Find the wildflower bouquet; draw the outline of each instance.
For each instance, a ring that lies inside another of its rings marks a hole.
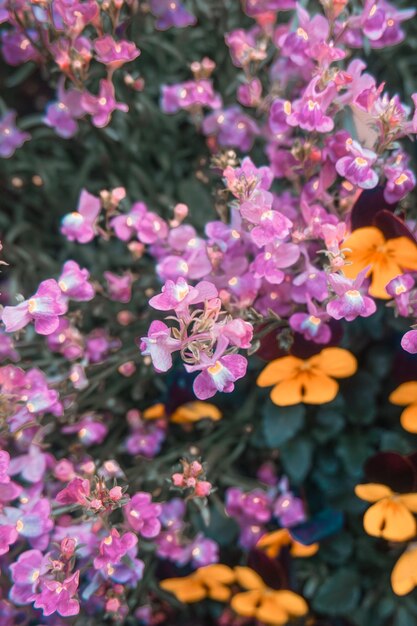
[[[1,249],[0,410],[0,621],[2,626],[126,625],[245,626],[296,624],[308,626],[408,626],[417,620],[417,360],[417,251],[413,144],[417,130],[417,89],[405,64],[416,12],[411,4],[374,0],[244,0],[240,2],[159,0],[0,0],[3,98],[0,102],[0,179],[4,188],[0,218]],[[399,76],[391,77],[381,60],[398,62]]]

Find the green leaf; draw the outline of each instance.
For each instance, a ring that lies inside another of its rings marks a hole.
[[[306,476],[310,469],[313,452],[313,443],[306,437],[297,437],[283,446],[281,450],[281,460],[285,471],[291,480],[296,484],[301,482]]]
[[[278,407],[268,400],[264,406],[262,426],[263,431],[268,447],[273,448],[280,446],[294,437],[304,425],[305,409],[304,405],[299,405],[288,407]]]
[[[360,588],[358,576],[356,572],[350,569],[340,569],[326,579],[312,602],[313,607],[316,611],[324,613],[331,616],[341,615],[345,615],[355,609],[358,603],[360,596]]]

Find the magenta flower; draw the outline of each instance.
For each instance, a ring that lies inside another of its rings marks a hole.
[[[229,343],[240,348],[246,349],[250,348],[253,334],[253,328],[251,324],[239,318],[236,318],[219,327],[219,333],[229,341]]]
[[[299,498],[294,496],[294,495],[291,491],[287,491],[280,495],[274,504],[274,515],[277,516],[282,527],[287,528],[298,525],[305,521],[306,517],[303,501]]]
[[[100,87],[98,96],[95,96],[87,92],[82,95],[81,102],[84,110],[92,116],[92,122],[96,127],[101,128],[107,126],[111,119],[112,113],[116,110],[127,112],[129,107],[125,104],[116,102],[114,88],[113,84],[108,80],[102,79],[100,82]]]
[[[377,155],[372,151],[361,147],[358,142],[348,139],[346,145],[349,155],[341,158],[336,162],[336,169],[339,174],[344,177],[353,184],[363,189],[373,189],[378,183],[378,175],[372,168],[377,159]]]
[[[359,273],[354,281],[338,274],[328,274],[328,281],[337,297],[329,302],[326,307],[327,313],[333,318],[338,320],[345,319],[348,321],[352,321],[358,317],[368,317],[376,311],[376,305],[373,299],[367,296],[361,295],[360,289],[365,279],[368,268],[364,268],[366,269]]]
[[[23,328],[32,321],[34,322],[35,330],[38,334],[45,335],[51,334],[57,327],[59,323],[59,316],[65,314],[68,308],[66,299],[62,294],[57,282],[53,279],[49,279],[40,283],[37,292],[29,299],[15,306],[7,306],[3,309],[2,316],[2,320],[6,328],[6,332],[14,332]]]
[[[257,78],[252,78],[249,82],[239,86],[237,92],[237,99],[243,106],[250,107],[256,107],[260,105],[262,94],[262,85],[261,81]]]
[[[37,42],[39,38],[38,33],[32,29],[28,29],[27,35],[23,30],[16,30],[3,30],[1,35],[2,45],[2,53],[6,62],[10,65],[15,66],[20,65],[29,61],[37,61],[41,58],[36,47],[32,42]]]
[[[156,320],[151,323],[147,336],[141,338],[140,349],[143,356],[150,356],[155,369],[160,372],[167,372],[172,366],[172,353],[181,349],[181,340],[175,339],[171,336],[171,329],[162,321]]]
[[[126,63],[134,60],[140,55],[140,51],[133,42],[125,41],[127,40],[115,41],[109,34],[98,38],[94,42],[94,48],[96,52],[96,60],[106,65],[113,70],[120,67]]]
[[[91,241],[94,237],[96,233],[96,224],[101,208],[101,203],[99,199],[83,189],[80,194],[77,211],[65,215],[62,221],[61,232],[69,241],[76,241],[83,244]]]
[[[297,245],[290,243],[281,243],[279,246],[273,245],[266,247],[266,251],[257,255],[250,267],[254,274],[255,278],[263,278],[271,284],[277,285],[282,283],[285,278],[285,274],[282,269],[287,268],[295,264],[300,259],[300,250]]]
[[[412,354],[417,354],[417,330],[413,329],[405,333],[401,341],[401,345],[404,350]]]
[[[152,503],[152,498],[150,494],[145,492],[139,492],[134,495],[124,507],[123,510],[126,521],[132,530],[140,534],[146,538],[152,538],[157,536],[161,529],[161,524],[158,518],[162,512],[162,507],[158,504]]]
[[[196,105],[208,107],[214,109],[219,109],[222,104],[221,97],[215,93],[211,80],[207,79],[192,80],[172,85],[162,85],[161,108],[165,113],[173,114],[182,109],[189,109]]]
[[[0,556],[9,552],[10,546],[16,542],[18,538],[18,533],[14,524],[7,524],[6,521],[2,521],[1,525],[0,542]]]
[[[221,336],[218,341],[216,349],[214,353],[211,357],[204,353],[201,354],[200,362],[195,365],[189,365],[185,364],[185,368],[189,373],[202,370],[195,379],[193,385],[194,392],[198,399],[205,400],[215,395],[218,390],[225,393],[230,393],[234,390],[235,382],[246,374],[247,364],[247,360],[243,356],[236,354],[223,354],[228,344],[228,340]]]
[[[415,286],[415,281],[410,274],[402,274],[393,279],[387,284],[386,289],[387,293],[393,297],[399,314],[407,318],[410,314],[410,290]]]
[[[80,267],[75,261],[69,260],[64,264],[62,272],[58,280],[58,284],[63,294],[68,297],[76,301],[88,301],[94,298],[95,294],[95,290],[92,284],[88,280],[90,275],[87,269],[81,269]]]
[[[138,240],[145,244],[152,244],[167,237],[169,231],[168,226],[164,219],[152,212],[147,211],[140,220],[137,225],[137,229],[136,229]]]
[[[109,298],[114,301],[125,303],[130,302],[132,294],[132,287],[133,279],[131,273],[126,273],[122,276],[119,276],[111,272],[107,271],[102,274],[106,280]]]
[[[118,238],[123,241],[129,241],[137,232],[142,219],[147,212],[147,208],[145,204],[141,202],[137,202],[132,207],[130,211],[126,214],[118,215],[110,220],[110,224]]]
[[[32,444],[30,446],[27,454],[16,456],[11,460],[9,472],[12,477],[18,474],[26,481],[30,483],[36,483],[42,480],[47,468],[47,455],[43,453],[38,445]]]
[[[278,134],[284,133],[289,130],[289,125],[287,121],[288,115],[290,115],[292,111],[292,107],[290,102],[282,99],[275,99],[272,103],[270,110],[269,117],[269,126],[272,132]]]
[[[309,341],[320,344],[327,344],[331,338],[331,330],[326,322],[329,318],[328,314],[322,311],[309,299],[307,302],[308,306],[308,313],[294,313],[289,319],[289,326],[295,331],[301,334]]]
[[[383,170],[387,176],[387,182],[384,191],[384,197],[387,202],[393,204],[397,203],[409,194],[409,192],[413,190],[416,184],[416,179],[414,174],[410,169],[400,170],[397,168],[391,168],[387,167]]]
[[[42,609],[44,616],[48,616],[56,612],[63,617],[73,616],[78,614],[80,608],[78,600],[74,598],[77,592],[79,581],[79,576],[80,572],[78,570],[61,582],[50,580],[43,580],[41,584],[41,592],[37,595],[33,607]]]
[[[76,433],[80,441],[84,446],[99,445],[104,441],[108,433],[108,427],[98,420],[94,420],[92,416],[88,416],[80,421],[73,425],[64,426],[62,429],[62,433],[69,434]]]
[[[251,239],[258,247],[262,247],[272,242],[276,239],[285,239],[289,234],[293,223],[281,213],[272,209],[273,197],[271,193],[262,189],[257,189],[247,201],[240,205],[239,209],[242,216],[251,223],[255,225],[250,232]]]
[[[0,330],[0,362],[7,360],[10,360],[16,362],[20,360],[20,356],[18,352],[14,349],[14,345],[13,338]]]
[[[36,499],[31,498],[28,504],[21,505],[21,508],[10,507],[6,506],[0,516],[0,526],[12,525],[19,535],[27,539],[32,546],[38,549],[45,549],[49,542],[49,532],[54,528],[54,523],[50,517],[51,511],[50,501],[45,498]]]
[[[8,452],[4,450],[0,450],[0,484],[5,484],[10,482],[9,470],[10,460],[10,456]]]
[[[99,544],[99,556],[96,557],[93,562],[96,569],[107,568],[120,562],[122,558],[132,547],[136,546],[138,539],[133,533],[128,532],[121,536],[117,530],[114,527],[110,532]]]
[[[83,479],[79,477],[75,477],[69,482],[67,486],[56,495],[56,501],[62,504],[74,504],[87,505],[90,494],[90,483],[88,479]]]
[[[8,111],[0,120],[0,157],[7,158],[11,157],[15,153],[16,149],[20,148],[24,143],[30,139],[30,135],[27,133],[19,130],[15,125],[16,115],[16,111]]]
[[[150,9],[152,13],[157,19],[155,25],[156,29],[161,30],[165,30],[174,27],[181,28],[196,24],[196,18],[190,13],[186,9],[180,0],[150,0]]]
[[[219,112],[219,110],[207,116],[204,120],[202,126],[203,133],[208,136],[215,135],[220,146],[237,148],[244,152],[248,151],[252,146],[255,138],[259,133],[259,128],[252,118],[242,112],[238,106],[232,106]]]
[[[256,167],[249,157],[245,157],[242,161],[240,167],[234,167],[228,166],[223,172],[225,183],[227,187],[235,197],[242,201],[249,199],[256,189],[260,189],[267,190],[271,187],[273,179],[273,174],[270,168],[266,166]],[[210,222],[206,228],[212,228],[217,222]]]
[[[67,138],[74,136],[78,129],[77,119],[81,118],[85,113],[81,103],[81,92],[74,89],[69,89],[65,92],[64,81],[60,81],[58,85],[57,94],[58,100],[49,104],[46,110],[46,114],[43,120],[46,125],[54,129],[60,137]]]
[[[207,281],[201,281],[194,287],[190,286],[184,278],[180,277],[177,281],[167,280],[165,284],[162,288],[161,294],[152,297],[149,302],[150,306],[158,310],[164,311],[175,310],[179,312],[186,310],[191,305],[198,304],[217,297],[218,293],[214,285]]]

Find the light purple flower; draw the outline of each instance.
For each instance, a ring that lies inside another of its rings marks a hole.
[[[18,474],[26,481],[30,483],[36,483],[42,480],[47,468],[47,455],[43,453],[38,445],[32,444],[29,449],[27,454],[16,456],[11,460],[9,472],[12,477]]]
[[[6,525],[13,525],[19,535],[27,539],[32,546],[38,549],[45,549],[49,542],[49,532],[53,529],[54,523],[50,517],[51,512],[51,508],[49,500],[42,498],[37,500],[30,498],[29,503],[18,508],[6,506],[0,516],[0,526]]]
[[[30,322],[34,322],[35,330],[38,334],[47,335],[55,331],[59,323],[59,316],[66,313],[68,307],[67,300],[62,294],[57,282],[53,279],[49,279],[40,283],[37,292],[29,299],[15,306],[6,306],[3,311],[2,316],[2,320],[6,328],[6,332],[14,332],[23,328]]]
[[[150,494],[145,492],[137,492],[124,507],[123,511],[126,521],[132,530],[147,538],[152,538],[157,536],[161,529],[161,524],[158,518],[162,514],[162,509],[161,505],[152,502],[152,498]]]
[[[17,128],[15,123],[16,117],[16,111],[8,111],[0,120],[0,157],[7,158],[11,157],[15,153],[16,149],[20,148],[24,142],[29,140],[30,136],[28,133],[21,131]]]
[[[398,202],[408,195],[409,192],[413,190],[416,184],[416,179],[414,174],[410,169],[400,170],[397,168],[391,168],[387,167],[383,170],[387,176],[387,182],[384,191],[384,197],[387,202],[393,204]]]
[[[257,78],[253,78],[248,82],[244,84],[239,86],[237,92],[237,99],[243,106],[250,107],[258,107],[261,101],[262,91],[262,85],[261,81]]]
[[[265,247],[265,252],[259,253],[251,265],[251,270],[256,278],[263,278],[271,284],[277,285],[282,283],[285,278],[285,273],[281,270],[295,264],[300,259],[300,250],[297,245],[290,243],[281,243],[279,246],[273,245]]]
[[[6,484],[10,482],[9,470],[10,460],[10,456],[8,452],[4,450],[0,450],[0,484]]]
[[[83,189],[81,192],[78,204],[77,211],[65,215],[62,221],[61,232],[69,241],[76,241],[83,244],[91,241],[94,237],[96,233],[96,224],[101,208],[101,202],[98,198]]]
[[[79,573],[78,569],[76,572],[61,582],[50,580],[46,580],[42,581],[41,593],[37,595],[34,604],[34,608],[42,608],[44,616],[48,616],[56,612],[63,617],[67,617],[79,614],[80,607],[78,600],[74,598],[77,592],[79,581]]]
[[[415,281],[410,274],[402,274],[393,279],[387,284],[386,289],[387,293],[393,297],[399,314],[404,317],[408,317],[410,314],[410,290],[415,286]]]
[[[34,29],[28,29],[27,34],[22,30],[10,29],[12,30],[3,30],[1,35],[2,43],[2,53],[6,61],[9,65],[16,66],[32,60],[35,61],[39,60],[40,56],[36,48],[32,42],[37,42],[39,38],[39,34]]]
[[[308,313],[296,313],[290,316],[289,322],[290,327],[295,331],[301,334],[309,341],[320,344],[327,344],[331,338],[331,330],[326,322],[329,318],[328,314],[317,307],[310,298],[307,301]]]
[[[196,105],[203,107],[208,107],[214,109],[219,109],[222,104],[221,98],[214,90],[211,79],[202,79],[200,80],[192,80],[172,85],[162,85],[161,96],[161,109],[166,113],[172,114],[182,109],[189,109]]]
[[[204,536],[201,532],[194,539],[188,548],[191,559],[191,565],[196,568],[202,567],[219,562],[219,545],[213,540]]]
[[[365,279],[368,268],[366,268],[353,280],[349,279],[339,274],[328,274],[328,281],[337,297],[329,302],[326,307],[327,313],[333,318],[338,320],[345,319],[348,321],[352,321],[358,317],[368,317],[376,311],[376,305],[373,299],[365,295],[361,295],[360,289]]]
[[[10,546],[16,542],[18,538],[18,533],[14,524],[9,524],[5,521],[1,521],[0,544],[0,556],[9,552]]]
[[[348,139],[346,145],[349,155],[341,158],[336,162],[336,169],[339,174],[344,177],[353,184],[363,189],[373,189],[378,183],[378,175],[372,168],[377,159],[377,155],[372,151],[362,147],[358,142]]]
[[[126,63],[134,60],[140,55],[140,51],[134,43],[126,40],[116,41],[108,34],[94,40],[94,48],[96,52],[96,60],[106,65],[111,69],[115,69],[120,67]]]
[[[128,241],[137,233],[139,225],[147,212],[147,208],[145,204],[141,202],[138,202],[134,204],[129,212],[125,214],[118,215],[110,220],[110,225],[114,230],[117,237],[123,241]]]
[[[0,362],[5,360],[20,361],[20,355],[14,348],[13,338],[4,332],[0,331]]]
[[[227,147],[237,148],[244,152],[248,151],[252,146],[255,138],[259,133],[259,128],[253,119],[244,113],[237,106],[233,106],[221,111],[217,111],[207,116],[204,120],[202,126],[203,133],[206,135],[215,135],[220,146]]]
[[[76,301],[88,301],[94,298],[95,294],[95,290],[92,284],[88,280],[90,275],[87,269],[81,269],[79,265],[73,260],[69,260],[64,264],[62,272],[58,280],[58,284],[63,294],[68,297]]]
[[[9,595],[10,600],[18,605],[24,605],[29,603],[34,599],[34,595],[40,582],[40,576],[46,573],[47,569],[47,563],[49,559],[43,555],[41,551],[37,550],[27,550],[19,555],[16,561],[9,566],[12,573],[12,580],[14,584],[11,588]]]
[[[285,239],[289,234],[293,223],[281,213],[272,209],[273,195],[267,191],[259,189],[254,192],[250,198],[240,205],[239,209],[241,214],[246,220],[255,225],[250,232],[251,239],[258,247],[262,247],[272,242],[276,239]]]
[[[73,425],[64,426],[62,429],[62,433],[69,434],[76,433],[80,441],[84,446],[99,445],[104,441],[108,433],[108,427],[100,421],[99,421],[92,416],[88,416]]]
[[[112,114],[116,109],[124,112],[128,112],[128,106],[124,103],[118,103],[115,98],[114,85],[108,80],[102,79],[100,83],[99,93],[97,97],[87,92],[82,95],[81,102],[84,110],[92,116],[92,122],[96,127],[101,128],[107,126],[111,119]]]
[[[160,372],[166,372],[172,367],[172,353],[181,349],[181,343],[179,339],[174,339],[171,335],[171,330],[166,324],[158,320],[156,320],[151,323],[147,336],[141,338],[140,349],[143,356],[150,356],[155,369]]]
[[[294,496],[294,495],[290,490],[280,495],[276,501],[274,507],[274,515],[278,517],[282,527],[287,528],[300,524],[305,521],[306,518],[303,501],[299,498]]]
[[[180,0],[150,0],[150,8],[152,13],[157,19],[155,25],[156,29],[161,30],[165,30],[174,27],[181,28],[196,24],[196,18],[190,13],[186,9]]]

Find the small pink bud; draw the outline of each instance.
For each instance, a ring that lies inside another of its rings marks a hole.
[[[77,541],[73,538],[67,537],[62,540],[60,546],[61,554],[64,558],[69,559],[72,557],[75,552]]]
[[[56,465],[53,471],[55,477],[62,482],[67,482],[71,480],[71,479],[75,477],[75,473],[73,464],[67,459],[61,459]]]
[[[176,473],[172,475],[172,481],[174,485],[175,486],[182,487],[184,484],[184,479],[183,475],[179,473]]]
[[[129,361],[120,365],[118,369],[119,373],[126,377],[130,377],[131,376],[135,373],[136,369],[136,367],[133,361]]]
[[[196,486],[195,489],[195,495],[200,497],[204,497],[208,496],[211,492],[212,486],[210,482],[206,481],[199,481]]]
[[[199,474],[203,471],[203,468],[201,464],[197,461],[193,461],[190,465],[190,471],[193,476],[197,476]]]
[[[110,488],[109,495],[110,499],[116,502],[120,500],[123,496],[122,488],[120,486],[116,486],[111,489]]]
[[[120,601],[116,598],[110,598],[106,603],[106,611],[108,612],[112,612],[114,613],[118,611],[121,605]]]
[[[182,203],[178,203],[174,208],[174,215],[176,220],[180,223],[187,217],[189,211],[188,206]]]

